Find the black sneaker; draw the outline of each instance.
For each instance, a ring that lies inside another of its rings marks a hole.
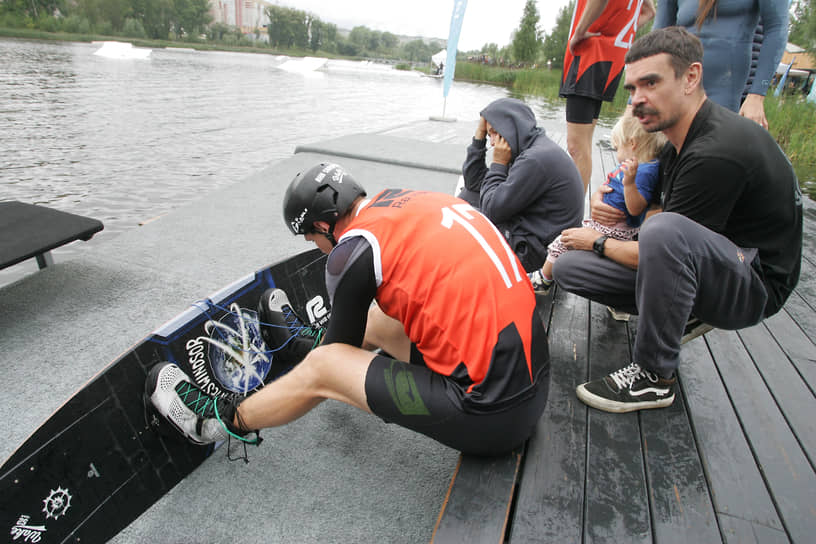
[[[535,294],[544,295],[548,294],[554,283],[554,280],[550,279],[546,279],[539,269],[527,274],[533,287]]]
[[[629,365],[600,379],[585,383],[577,387],[576,392],[579,399],[589,406],[608,412],[623,413],[637,410],[666,407],[672,404],[674,397],[674,389],[677,378],[665,379],[633,362]]]
[[[257,431],[246,431],[238,428],[232,423],[235,413],[236,405],[221,398],[215,398],[205,394],[176,364],[165,362],[154,366],[146,377],[145,396],[157,412],[161,415],[189,440],[195,444],[202,445],[226,440],[229,436],[251,444],[257,444],[261,441]],[[255,432],[255,438],[246,437]]]
[[[712,330],[714,327],[703,322],[699,319],[692,315],[687,322],[681,341],[681,345],[684,344],[697,337],[703,335]]]
[[[261,296],[258,307],[258,312],[262,337],[268,348],[279,361],[287,363],[296,363],[303,359],[307,353],[316,347],[322,339],[325,329],[320,327],[305,324],[301,318],[295,312],[285,292],[277,287],[265,291]]]

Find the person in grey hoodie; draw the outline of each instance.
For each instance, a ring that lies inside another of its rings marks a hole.
[[[501,231],[528,272],[542,267],[547,255],[547,245],[565,229],[579,226],[583,217],[584,192],[581,177],[571,157],[546,135],[543,129],[537,126],[534,113],[524,102],[511,98],[502,98],[491,103],[480,112],[480,119],[463,166],[464,187],[458,195],[487,216]],[[486,162],[487,142],[488,136],[493,147],[492,162],[488,168]]]

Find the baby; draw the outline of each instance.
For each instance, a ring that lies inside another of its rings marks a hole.
[[[616,148],[619,165],[608,174],[606,182],[613,190],[604,194],[602,201],[626,213],[625,219],[612,226],[603,225],[591,219],[583,220],[583,226],[597,230],[602,234],[620,240],[630,240],[634,239],[646,215],[646,211],[659,182],[659,164],[656,158],[666,142],[666,138],[661,132],[649,133],[644,130],[637,119],[627,112],[616,123],[611,133],[612,144]],[[548,254],[543,267],[528,274],[536,294],[548,294],[553,282],[552,275],[553,264],[560,254],[568,250],[559,236],[548,247]]]

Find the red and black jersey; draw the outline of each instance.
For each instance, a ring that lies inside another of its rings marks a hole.
[[[588,32],[602,34],[584,40],[577,45],[574,57],[568,46],[565,53],[563,74],[559,95],[563,97],[575,95],[606,101],[612,101],[615,95],[624,65],[624,58],[635,36],[640,10],[643,0],[609,0],[607,6],[595,22],[589,27]],[[587,6],[587,0],[578,0],[573,15],[570,30],[570,40]]]
[[[461,200],[445,194],[406,190],[386,190],[361,205],[356,216],[340,237],[336,252],[351,238],[362,237],[372,249],[376,301],[384,312],[402,323],[407,335],[421,353],[428,368],[459,383],[466,395],[478,395],[481,401],[497,401],[530,385],[535,377],[531,356],[535,349],[533,319],[537,320],[535,296],[524,270],[502,235],[486,217]]]

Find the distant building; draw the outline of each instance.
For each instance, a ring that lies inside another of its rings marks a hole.
[[[210,12],[213,18],[213,22],[225,24],[239,28],[243,34],[259,34],[264,41],[268,40],[266,29],[269,23],[269,19],[266,14],[266,8],[274,5],[273,2],[262,0],[210,0]]]
[[[787,89],[795,89],[807,95],[816,75],[816,59],[804,49],[796,45],[789,42],[787,45],[776,71],[775,82],[778,82],[781,75],[787,72],[786,85]]]
[[[789,42],[788,42],[780,62],[785,67],[792,62],[792,70],[801,70],[811,72],[816,71],[816,59],[803,48]]]

